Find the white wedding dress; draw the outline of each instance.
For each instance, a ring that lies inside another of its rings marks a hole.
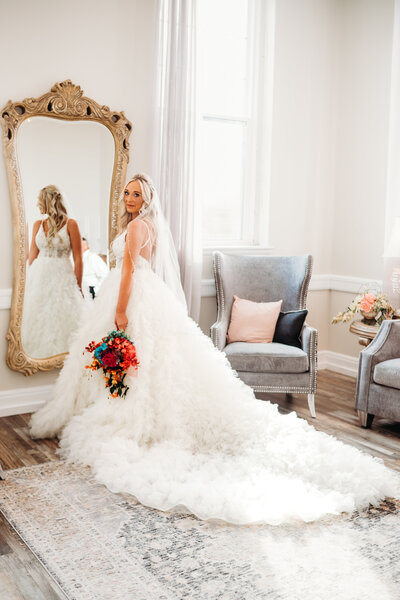
[[[127,332],[136,345],[140,366],[136,377],[127,377],[129,389],[125,398],[109,398],[101,371],[91,372],[84,368],[92,357],[82,350],[92,340],[98,341],[113,329],[125,240],[123,233],[114,240],[113,249],[118,264],[108,275],[86,318],[75,335],[56,385],[54,399],[32,416],[31,433],[33,437],[60,436],[60,454],[68,460],[91,466],[95,477],[112,491],[132,493],[142,504],[158,509],[188,511],[203,519],[219,519],[236,524],[267,523],[275,525],[296,520],[311,521],[327,515],[354,510],[398,493],[397,478],[383,463],[328,435],[317,431],[294,413],[280,415],[275,404],[256,399],[251,388],[240,380],[225,356],[199,328],[160,277],[154,273],[148,261],[140,254],[133,277],[133,286],[127,310],[129,322]]]
[[[84,306],[84,300],[79,290],[70,257],[71,251],[71,244],[67,229],[67,222],[57,233],[48,246],[42,222],[36,234],[35,242],[39,250],[39,255],[27,269],[21,332],[22,345],[26,353],[33,358],[41,358],[67,352],[72,333],[77,328]]]

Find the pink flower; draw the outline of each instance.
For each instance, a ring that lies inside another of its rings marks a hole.
[[[368,293],[364,295],[363,299],[367,300],[369,303],[373,304],[376,300],[376,296],[374,294]]]
[[[371,294],[365,294],[362,299],[360,303],[360,309],[365,312],[367,312],[367,313],[371,311],[376,300],[376,299],[375,295]]]

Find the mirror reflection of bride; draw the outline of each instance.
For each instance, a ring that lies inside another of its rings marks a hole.
[[[39,191],[38,207],[42,215],[47,215],[46,219],[37,220],[33,225],[31,246],[29,251],[21,334],[23,347],[26,353],[35,358],[42,358],[66,352],[72,332],[76,329],[84,303],[81,287],[82,277],[82,251],[81,236],[78,224],[74,219],[69,218],[61,192],[55,185],[47,185]],[[73,259],[74,267],[70,259],[71,251]]]
[[[61,455],[68,460],[92,466],[95,478],[114,492],[131,492],[142,504],[162,510],[188,510],[202,519],[218,519],[236,524],[267,523],[274,525],[291,521],[312,521],[326,515],[352,511],[396,493],[397,479],[380,461],[315,429],[294,413],[280,415],[275,404],[255,398],[253,390],[242,381],[231,367],[225,354],[217,349],[211,340],[187,314],[175,274],[177,265],[157,193],[149,177],[139,173],[126,184],[123,195],[121,229],[112,246],[116,261],[75,335],[56,384],[53,399],[32,416],[30,425],[32,438],[59,436]],[[136,378],[128,376],[129,388],[125,397],[110,398],[100,371],[87,375],[88,354],[83,352],[86,345],[107,335],[114,327],[124,328],[135,344],[140,363]]]

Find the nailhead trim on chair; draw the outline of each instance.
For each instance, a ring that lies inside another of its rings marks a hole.
[[[311,333],[311,337],[310,344],[311,348],[310,363],[311,387],[311,393],[316,393],[317,373],[317,365],[318,357],[317,352],[318,332],[314,329]]]
[[[310,254],[308,257],[306,271],[300,291],[299,296],[299,310],[305,309],[308,290],[310,280],[313,261],[313,258]]]
[[[222,340],[219,339],[219,332],[218,325],[222,324],[222,317],[224,313],[225,303],[221,278],[221,270],[220,255],[215,253],[214,257],[213,266],[214,274],[216,282],[217,302],[217,320],[215,324],[214,323],[215,327],[211,327],[211,334],[212,340],[218,349],[222,351],[223,346]]]
[[[312,388],[304,388],[290,387],[262,386],[249,386],[255,391],[265,392],[286,393],[313,393]]]

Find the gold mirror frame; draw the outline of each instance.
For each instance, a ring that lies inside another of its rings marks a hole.
[[[115,146],[115,153],[109,204],[109,245],[116,236],[118,225],[118,202],[125,182],[126,170],[129,159],[129,137],[133,126],[123,113],[113,111],[107,106],[99,104],[91,98],[83,96],[83,90],[68,79],[54,85],[50,91],[37,98],[28,98],[18,102],[9,101],[1,111],[0,118],[3,131],[3,146],[11,201],[13,228],[13,283],[9,326],[6,338],[8,345],[6,359],[8,367],[27,375],[31,375],[38,371],[46,371],[61,367],[67,352],[52,357],[36,359],[26,354],[21,344],[21,327],[25,288],[26,268],[26,246],[25,209],[21,177],[18,166],[16,136],[19,127],[26,118],[38,116],[75,121],[94,121],[105,125],[113,135]]]

